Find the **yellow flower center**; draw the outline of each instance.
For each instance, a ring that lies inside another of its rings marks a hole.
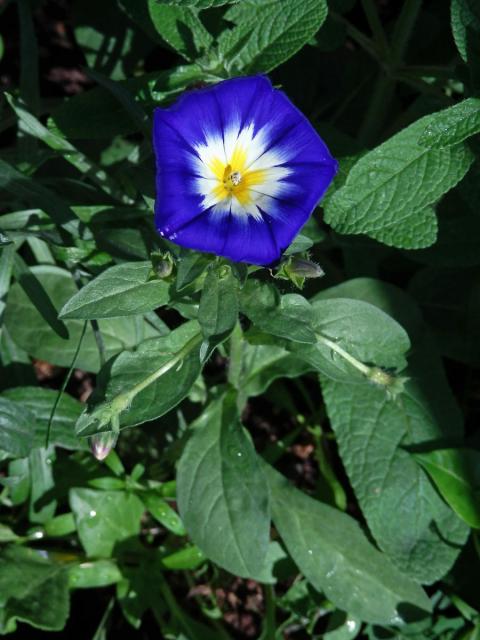
[[[267,177],[265,170],[249,170],[247,164],[247,156],[245,151],[237,144],[232,154],[230,160],[227,164],[217,157],[212,158],[208,166],[214,174],[218,181],[213,190],[213,195],[220,201],[233,196],[243,205],[249,205],[252,201],[252,190],[256,186],[263,184]]]
[[[227,190],[234,192],[236,187],[238,187],[242,181],[242,174],[238,171],[232,171],[231,165],[226,165],[224,173],[223,182]]]

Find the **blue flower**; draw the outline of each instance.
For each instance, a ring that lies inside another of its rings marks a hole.
[[[238,262],[268,265],[278,260],[308,218],[330,184],[337,170],[337,162],[330,154],[325,144],[305,117],[289,100],[284,93],[273,88],[269,80],[263,75],[226,80],[208,88],[186,92],[171,108],[155,110],[153,140],[157,163],[156,182],[155,223],[161,235],[182,246],[223,256]]]

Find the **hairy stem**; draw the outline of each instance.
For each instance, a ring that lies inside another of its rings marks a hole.
[[[368,378],[371,372],[371,368],[358,360],[341,347],[336,343],[320,334],[317,334],[318,342],[322,343],[333,351],[339,355],[350,364]]]
[[[197,334],[187,342],[182,349],[155,371],[146,377],[127,391],[118,395],[111,403],[113,407],[117,406],[122,410],[131,404],[136,395],[142,391],[175,366],[192,350],[202,342],[202,334]]]

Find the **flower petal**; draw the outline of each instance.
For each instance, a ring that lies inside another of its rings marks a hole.
[[[338,166],[326,146],[308,121],[283,93],[274,89],[265,76],[238,78],[221,82],[209,88],[186,93],[171,108],[155,110],[154,129],[154,147],[157,161],[155,218],[158,232],[180,245],[225,256],[233,260],[265,265],[277,260],[305,222],[331,182]]]

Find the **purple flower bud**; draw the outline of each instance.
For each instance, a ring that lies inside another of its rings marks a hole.
[[[89,440],[90,449],[95,458],[100,461],[104,460],[115,446],[118,438],[118,433],[111,431],[102,433],[92,436]]]

